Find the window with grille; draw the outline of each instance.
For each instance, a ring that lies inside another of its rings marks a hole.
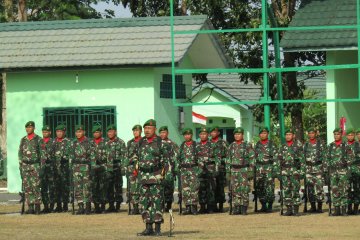
[[[170,74],[164,74],[163,77],[162,81],[160,84],[160,98],[172,98],[172,75]],[[176,75],[175,77],[176,97],[178,99],[184,99],[186,98],[186,94],[185,85],[183,82],[183,76],[181,75]]]

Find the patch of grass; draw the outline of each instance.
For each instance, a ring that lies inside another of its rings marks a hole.
[[[7,180],[0,180],[0,188],[6,188],[7,186]]]

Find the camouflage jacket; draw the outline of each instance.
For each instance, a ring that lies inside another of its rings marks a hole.
[[[180,145],[179,149],[179,153],[177,157],[176,165],[175,170],[177,172],[181,171],[185,171],[188,169],[190,170],[198,167],[198,160],[196,156],[196,147],[197,143],[194,141],[191,142],[191,145],[187,145],[185,141]]]
[[[121,139],[117,137],[114,138],[116,139],[112,140],[108,139],[105,144],[106,160],[107,166],[107,170],[112,172],[113,168],[118,169],[122,167],[125,167],[127,155],[127,150],[125,144],[125,142]]]
[[[85,164],[89,166],[93,166],[97,163],[94,162],[94,157],[91,157],[92,154],[91,149],[91,144],[88,138],[85,138],[84,140],[80,142],[78,139],[75,139],[72,144],[72,150],[71,163],[74,164]]]
[[[226,173],[233,172],[248,171],[249,168],[253,168],[255,163],[255,153],[253,147],[252,149],[252,145],[245,141],[239,144],[235,142],[231,143],[228,150],[227,154],[226,165]]]
[[[42,156],[43,156],[41,164],[43,165],[46,164],[53,164],[53,160],[51,156],[52,147],[52,143],[53,139],[50,138],[47,143],[45,142],[43,138],[41,140],[41,146]]]
[[[35,134],[33,138],[30,141],[27,136],[23,137],[21,140],[18,153],[18,156],[20,163],[26,163],[28,164],[39,163],[43,162],[46,157],[44,156],[42,151],[41,150],[42,141],[41,137]]]
[[[169,154],[171,166],[171,169],[166,169],[169,171],[170,171],[174,172],[175,164],[177,157],[179,153],[179,147],[176,143],[169,139],[165,139],[167,140],[162,140],[169,144],[170,148],[171,149]]]
[[[96,164],[94,165],[101,166],[99,165],[106,166],[107,166],[106,146],[106,143],[104,138],[101,138],[100,142],[97,144],[93,138],[90,142],[91,161]]]
[[[326,159],[326,145],[322,142],[318,138],[314,144],[309,141],[305,142],[304,147],[304,154],[306,165],[306,173],[319,173],[323,172],[324,168],[324,163]]]
[[[228,151],[229,144],[224,140],[220,138],[219,137],[218,141],[214,142],[215,141],[210,140],[212,148],[213,148],[213,153],[216,157],[216,158],[220,160],[222,165],[224,166],[226,161]]]
[[[55,165],[57,168],[62,164],[67,164],[70,162],[71,154],[72,144],[71,140],[67,138],[63,138],[61,141],[54,139],[52,143],[52,153],[51,151],[52,158],[54,161]]]
[[[127,166],[129,171],[133,171],[134,170],[137,163],[133,161],[136,159],[134,156],[137,145],[138,147],[139,141],[135,141],[135,139],[132,139],[127,142],[127,155],[126,166]]]
[[[327,167],[330,171],[332,173],[340,173],[345,174],[347,173],[351,163],[349,157],[347,156],[351,155],[351,148],[346,145],[346,143],[342,142],[341,144],[337,146],[335,142],[333,142],[329,144],[327,154]]]
[[[360,174],[360,142],[358,141],[356,141],[352,144],[347,144],[347,145],[350,149],[349,148],[348,156],[350,163],[351,172],[353,173]]]
[[[263,144],[259,141],[256,143],[254,148],[256,161],[255,160],[256,170],[259,172],[272,172],[275,165],[275,163],[278,157],[278,150],[276,145],[272,140],[268,140],[267,143]]]
[[[205,169],[212,172],[214,171],[218,171],[219,167],[221,164],[221,162],[214,153],[211,142],[207,141],[204,145],[200,142],[196,144],[196,156],[198,160],[199,166],[201,169]]]
[[[287,143],[283,144],[280,148],[278,155],[278,160],[276,161],[275,172],[282,175],[288,176],[295,175],[300,176],[304,176],[306,167],[305,164],[305,160],[303,152],[303,148],[302,144],[298,141],[294,141],[292,145],[288,147]]]
[[[170,145],[157,136],[156,135],[150,143],[146,137],[141,138],[139,142],[135,147],[134,152],[129,161],[134,163],[138,163],[139,170],[138,174],[138,178],[142,184],[161,184],[166,174],[165,169],[170,163],[170,158],[169,154],[171,150]]]

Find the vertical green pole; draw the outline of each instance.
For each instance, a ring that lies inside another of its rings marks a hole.
[[[358,48],[358,64],[360,64],[360,0],[357,0],[356,15],[357,13],[357,32]],[[358,68],[358,99],[360,99],[360,68]]]
[[[172,100],[173,104],[176,104],[176,99],[175,76],[175,58],[174,33],[174,17],[173,0],[170,0],[170,21],[171,39],[171,57],[172,61],[171,64],[172,70],[171,68],[172,76]]]
[[[267,4],[266,0],[262,0],[262,30],[263,28],[262,35],[262,42],[263,46],[262,51],[263,64],[263,68],[266,69],[268,68],[268,36],[266,28],[267,28]],[[268,100],[270,99],[269,88],[269,82],[268,73],[264,73],[263,76],[264,94],[263,98],[264,100]],[[270,131],[270,105],[265,103],[264,108],[264,118],[265,126],[269,128]]]

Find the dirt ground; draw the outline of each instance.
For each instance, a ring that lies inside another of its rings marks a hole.
[[[175,205],[174,215],[175,221],[174,238],[179,239],[358,239],[360,235],[360,216],[342,217],[328,217],[327,213],[312,215],[304,215],[297,217],[284,217],[280,216],[278,211],[271,214],[254,214],[252,208],[248,216],[229,216],[228,213],[192,216],[180,216],[177,212],[177,205]],[[0,239],[128,239],[143,238],[150,239],[153,237],[137,237],[136,233],[143,230],[144,225],[141,221],[140,216],[128,216],[125,208],[119,213],[97,215],[81,216],[74,216],[69,213],[56,213],[38,216],[32,215],[19,215],[20,205],[3,205],[0,205]],[[163,238],[167,238],[169,231],[169,214],[164,214],[165,222],[162,227],[163,233]]]

